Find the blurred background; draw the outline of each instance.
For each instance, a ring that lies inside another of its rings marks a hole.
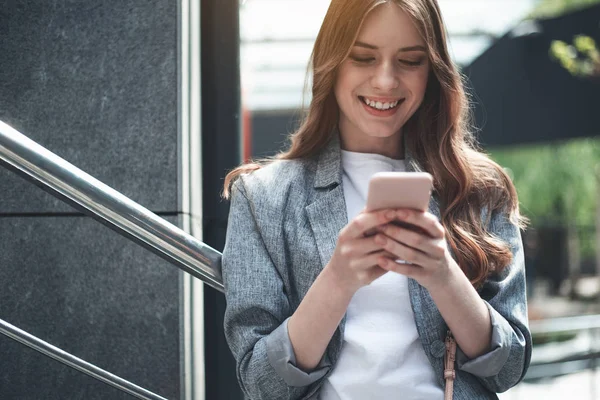
[[[597,370],[600,342],[599,318],[600,308],[600,186],[600,0],[439,0],[448,33],[451,55],[463,74],[471,98],[474,130],[484,151],[507,170],[518,189],[521,211],[532,222],[523,235],[526,259],[529,311],[535,346],[531,368],[524,382],[500,397],[504,399],[557,398],[600,399],[600,374]],[[244,157],[248,159],[273,155],[286,146],[286,135],[297,128],[303,106],[309,104],[311,77],[307,67],[314,40],[329,4],[327,0],[247,0],[240,3],[240,62],[244,124]],[[562,324],[544,324],[551,318]]]
[[[220,197],[225,174],[244,160],[272,155],[286,146],[287,135],[295,130],[310,96],[309,56],[329,0],[125,0],[78,1],[0,0],[0,120],[219,252],[224,246],[229,204]],[[522,212],[532,223],[524,233],[529,314],[535,344],[530,368],[522,384],[501,395],[501,399],[600,399],[600,120],[600,0],[439,0],[447,26],[451,55],[462,72],[471,99],[474,131],[484,150],[507,170],[518,189]],[[3,330],[7,322],[65,351],[157,394],[153,399],[242,400],[233,359],[223,336],[224,294],[108,228],[41,185],[37,186],[4,159],[5,141],[0,144],[0,337],[0,400],[129,399],[133,397],[30,349]],[[0,139],[5,138],[5,125],[0,125]]]

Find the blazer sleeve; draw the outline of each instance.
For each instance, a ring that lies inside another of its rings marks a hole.
[[[469,359],[458,347],[457,352],[457,364],[459,369],[471,373],[488,389],[494,392],[503,392],[514,386],[522,380],[528,368],[530,362],[532,349],[532,339],[528,324],[523,247],[519,228],[511,221],[505,212],[497,212],[492,215],[489,227],[490,232],[510,245],[513,257],[511,262],[502,272],[491,275],[480,290],[480,294],[489,309],[492,325],[492,346],[489,352],[474,359]]]
[[[222,259],[222,271],[227,305],[225,313],[224,326],[225,336],[236,362],[236,372],[239,384],[246,397],[252,399],[301,399],[312,395],[331,366],[323,360],[313,371],[305,372],[296,367],[293,349],[288,335],[287,322],[292,313],[284,288],[283,281],[268,252],[254,217],[252,202],[240,177],[233,186],[226,238]]]

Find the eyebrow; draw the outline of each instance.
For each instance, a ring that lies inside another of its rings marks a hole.
[[[426,48],[424,46],[420,45],[413,45],[415,46],[410,46],[401,48],[398,50],[399,52],[420,51],[426,52]],[[370,49],[377,50],[378,48],[377,46],[363,42],[359,41],[358,41],[354,43],[354,46],[362,47]]]

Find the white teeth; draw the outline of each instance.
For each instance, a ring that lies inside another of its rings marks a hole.
[[[387,103],[377,102],[373,101],[366,98],[363,98],[365,103],[371,107],[381,110],[387,110],[391,108],[393,108],[397,106],[399,102],[399,100],[392,102],[385,102]]]

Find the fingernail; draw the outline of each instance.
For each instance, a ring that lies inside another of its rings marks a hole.
[[[390,210],[385,213],[386,218],[391,219],[395,217],[395,213],[394,212]]]
[[[397,217],[402,219],[407,217],[407,212],[405,211],[397,211],[396,214]]]

